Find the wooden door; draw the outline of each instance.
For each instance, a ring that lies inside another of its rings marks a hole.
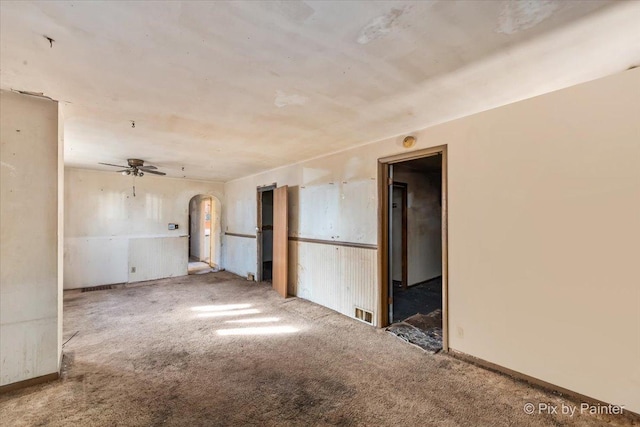
[[[288,278],[288,216],[287,205],[288,201],[287,186],[285,186],[274,189],[273,246],[273,287],[282,297],[287,298]]]

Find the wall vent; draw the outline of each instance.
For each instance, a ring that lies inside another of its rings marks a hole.
[[[369,311],[356,307],[355,310],[355,318],[369,324],[373,324],[373,313]]]
[[[84,292],[96,291],[113,289],[113,286],[111,285],[101,285],[103,286],[88,287],[82,288],[81,291]]]

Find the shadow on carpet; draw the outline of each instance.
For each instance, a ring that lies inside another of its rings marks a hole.
[[[395,323],[386,328],[386,330],[401,339],[407,342],[415,345],[432,354],[434,354],[442,350],[442,313],[440,309],[437,309],[426,315],[420,314],[416,314],[399,323]]]

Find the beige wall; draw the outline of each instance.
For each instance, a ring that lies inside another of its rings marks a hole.
[[[640,235],[640,69],[631,71],[439,126],[419,134],[420,140],[449,143],[449,204],[450,344],[453,348],[564,387],[615,404],[625,404],[629,410],[640,412],[640,291],[637,269]]]
[[[61,352],[61,311],[58,248],[59,243],[58,200],[59,153],[58,104],[54,101],[4,91],[0,91],[0,254],[0,386],[58,372]]]
[[[222,183],[150,176],[135,179],[136,197],[132,194],[133,177],[110,172],[94,171],[67,168],[65,179],[65,263],[64,286],[67,289],[115,283],[132,282],[187,274],[188,252],[188,212],[190,199],[197,194],[207,194],[221,198],[223,187]],[[168,230],[168,223],[179,223],[179,230]],[[219,225],[219,208],[215,224]]]
[[[468,117],[420,131],[407,131],[417,137],[416,150],[447,143],[449,176],[449,319],[451,348],[586,395],[640,412],[640,297],[637,269],[640,235],[640,68]],[[226,225],[236,233],[255,234],[255,186],[273,183],[290,185],[290,235],[376,245],[377,237],[377,158],[404,152],[401,136],[226,183]],[[312,254],[311,244],[292,244],[290,290],[353,317],[352,305],[368,304],[380,309],[376,264],[362,254],[346,250],[331,258]],[[255,239],[228,237],[225,243],[225,262],[229,269],[244,274],[255,269]],[[330,295],[341,295],[341,302],[333,302]],[[330,260],[319,267],[318,259]]]

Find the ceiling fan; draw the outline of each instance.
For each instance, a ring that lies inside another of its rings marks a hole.
[[[122,170],[116,171],[124,175],[131,175],[141,177],[146,173],[164,176],[167,173],[156,171],[157,167],[150,165],[145,166],[143,160],[139,159],[127,159],[128,166],[116,165],[115,164],[103,163],[98,164],[122,168]]]

